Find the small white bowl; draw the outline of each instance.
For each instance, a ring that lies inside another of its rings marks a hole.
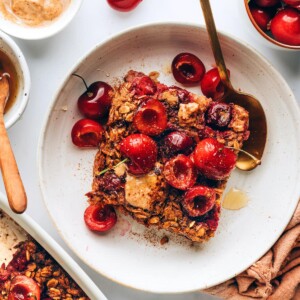
[[[4,52],[10,59],[14,66],[16,70],[18,83],[18,88],[16,98],[12,106],[9,110],[5,113],[4,118],[6,128],[11,127],[21,116],[25,109],[28,102],[31,81],[30,76],[29,70],[24,56],[20,49],[14,41],[6,34],[0,31],[0,51]]]
[[[8,20],[0,13],[0,29],[12,36],[27,40],[37,40],[47,38],[59,32],[70,23],[70,21],[74,18],[80,7],[83,1],[84,0],[71,0],[69,5],[63,13],[53,20],[44,25],[36,26],[24,26],[16,23],[12,21]]]
[[[252,36],[261,44],[265,46],[270,47],[274,49],[281,50],[295,51],[300,50],[300,46],[295,46],[282,43],[276,40],[264,32],[257,24],[251,14],[249,6],[249,1],[247,0],[240,0],[239,2],[238,0],[239,10],[239,14],[243,20],[246,27]]]

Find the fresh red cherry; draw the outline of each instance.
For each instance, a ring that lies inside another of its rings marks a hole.
[[[118,10],[119,11],[126,12],[132,10],[137,7],[140,2],[142,2],[142,0],[107,0],[108,4],[114,9]]]
[[[268,25],[272,17],[272,14],[270,10],[265,9],[257,7],[250,7],[250,11],[256,23],[261,29],[265,31],[268,30]]]
[[[280,0],[254,0],[254,1],[258,6],[263,7],[271,7],[276,5],[280,3]]]
[[[220,99],[224,96],[225,88],[223,83],[222,82],[217,68],[214,68],[205,73],[205,74],[200,84],[202,92],[206,97],[211,98],[215,100],[219,100]],[[230,72],[228,69],[228,74],[230,77]]]
[[[216,198],[216,193],[214,189],[208,187],[202,186],[195,186],[190,189],[185,193],[184,198],[182,204],[184,208],[190,217],[199,217],[205,214],[213,208],[215,204]]]
[[[203,63],[198,57],[193,54],[189,53],[180,53],[173,59],[172,64],[172,71],[173,75],[176,80],[177,81],[183,84],[192,84],[200,82],[205,72],[205,67]]]
[[[167,155],[172,155],[180,153],[186,154],[190,154],[191,150],[194,145],[194,143],[193,139],[184,132],[180,131],[175,131],[170,133],[164,138],[163,142],[165,151],[169,154]]]
[[[104,205],[106,206],[98,205],[91,205],[85,210],[84,215],[84,220],[87,226],[90,230],[100,232],[104,232],[109,230],[115,225],[117,221],[117,217],[116,213],[114,209],[111,205]]]
[[[163,174],[167,182],[172,186],[178,189],[182,190],[186,190],[192,187],[196,183],[197,175],[196,169],[193,163],[190,158],[180,153],[179,155],[171,159],[166,163],[164,167]]]
[[[135,92],[135,95],[139,96],[148,95],[154,95],[157,90],[157,87],[154,81],[148,76],[138,76],[134,78],[132,82],[132,88]]]
[[[112,102],[113,90],[111,86],[104,82],[100,81],[95,82],[88,86],[85,81],[82,77],[74,73],[73,75],[78,77],[82,79],[86,88],[86,90],[79,98],[77,102],[78,108],[81,113],[87,118],[94,119],[100,119],[107,116]]]
[[[232,112],[232,106],[228,104],[224,103],[216,102],[212,102],[206,113],[206,123],[209,125],[218,129],[221,129],[228,126],[231,120]]]
[[[129,172],[135,175],[142,175],[147,173],[153,169],[155,164],[157,160],[157,146],[154,140],[146,135],[142,134],[132,134],[122,140],[120,144],[120,151],[122,155],[129,159],[128,168]]]
[[[144,134],[152,136],[158,135],[162,133],[166,129],[167,125],[167,113],[165,108],[163,104],[159,101],[155,99],[150,99],[143,102],[138,109],[134,117],[133,122],[138,131]]]
[[[300,44],[300,13],[295,8],[287,7],[278,12],[272,20],[270,29],[275,39],[280,42],[286,44],[290,45],[299,46]]]
[[[41,291],[37,283],[32,279],[24,275],[16,275],[11,282],[10,291],[8,296],[8,300],[30,300],[34,299],[36,300],[40,300]]]
[[[206,138],[198,143],[194,151],[193,155],[193,159],[196,166],[201,174],[210,179],[217,180],[223,180],[228,177],[235,166],[237,158],[236,154],[230,149],[226,148],[214,138]]]
[[[97,147],[101,141],[103,136],[104,130],[104,128],[98,123],[92,120],[88,119],[82,119],[78,121],[74,124],[74,125],[71,132],[71,136],[73,144],[79,147]]]

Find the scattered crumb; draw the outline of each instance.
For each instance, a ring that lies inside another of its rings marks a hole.
[[[158,80],[159,75],[160,77],[160,73],[156,71],[153,71],[149,73],[149,77],[155,82],[159,81]]]
[[[166,236],[165,236],[160,240],[160,244],[163,245],[169,242],[169,238]]]
[[[168,75],[172,73],[171,66],[172,65],[168,64],[164,66],[163,69],[163,73],[166,75]]]
[[[61,107],[61,110],[65,112],[68,111],[68,107],[69,106],[65,105]]]

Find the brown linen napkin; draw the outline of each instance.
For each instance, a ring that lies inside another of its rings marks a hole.
[[[272,248],[257,262],[248,269],[234,278],[214,287],[205,290],[204,292],[224,299],[237,300],[257,299],[280,300],[300,300],[300,210],[300,201],[289,224],[282,235]]]

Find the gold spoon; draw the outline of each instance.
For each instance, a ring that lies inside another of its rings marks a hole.
[[[248,140],[244,142],[243,148],[244,152],[240,150],[236,166],[242,170],[249,171],[257,167],[261,163],[261,159],[264,151],[267,133],[267,125],[264,111],[259,101],[249,94],[238,92],[233,88],[228,75],[219,40],[216,29],[210,4],[209,0],[200,0],[201,5],[209,37],[215,60],[222,82],[225,86],[225,92],[224,96],[221,100],[221,102],[229,103],[233,103],[243,107],[249,112],[249,124],[250,136]],[[252,157],[246,153],[250,153]]]
[[[27,206],[27,198],[26,194],[19,172],[17,165],[10,143],[6,130],[4,122],[4,111],[5,105],[9,95],[9,84],[8,80],[6,76],[2,75],[0,78],[0,166],[5,187],[9,204],[11,208],[14,212],[19,214],[24,212]]]

